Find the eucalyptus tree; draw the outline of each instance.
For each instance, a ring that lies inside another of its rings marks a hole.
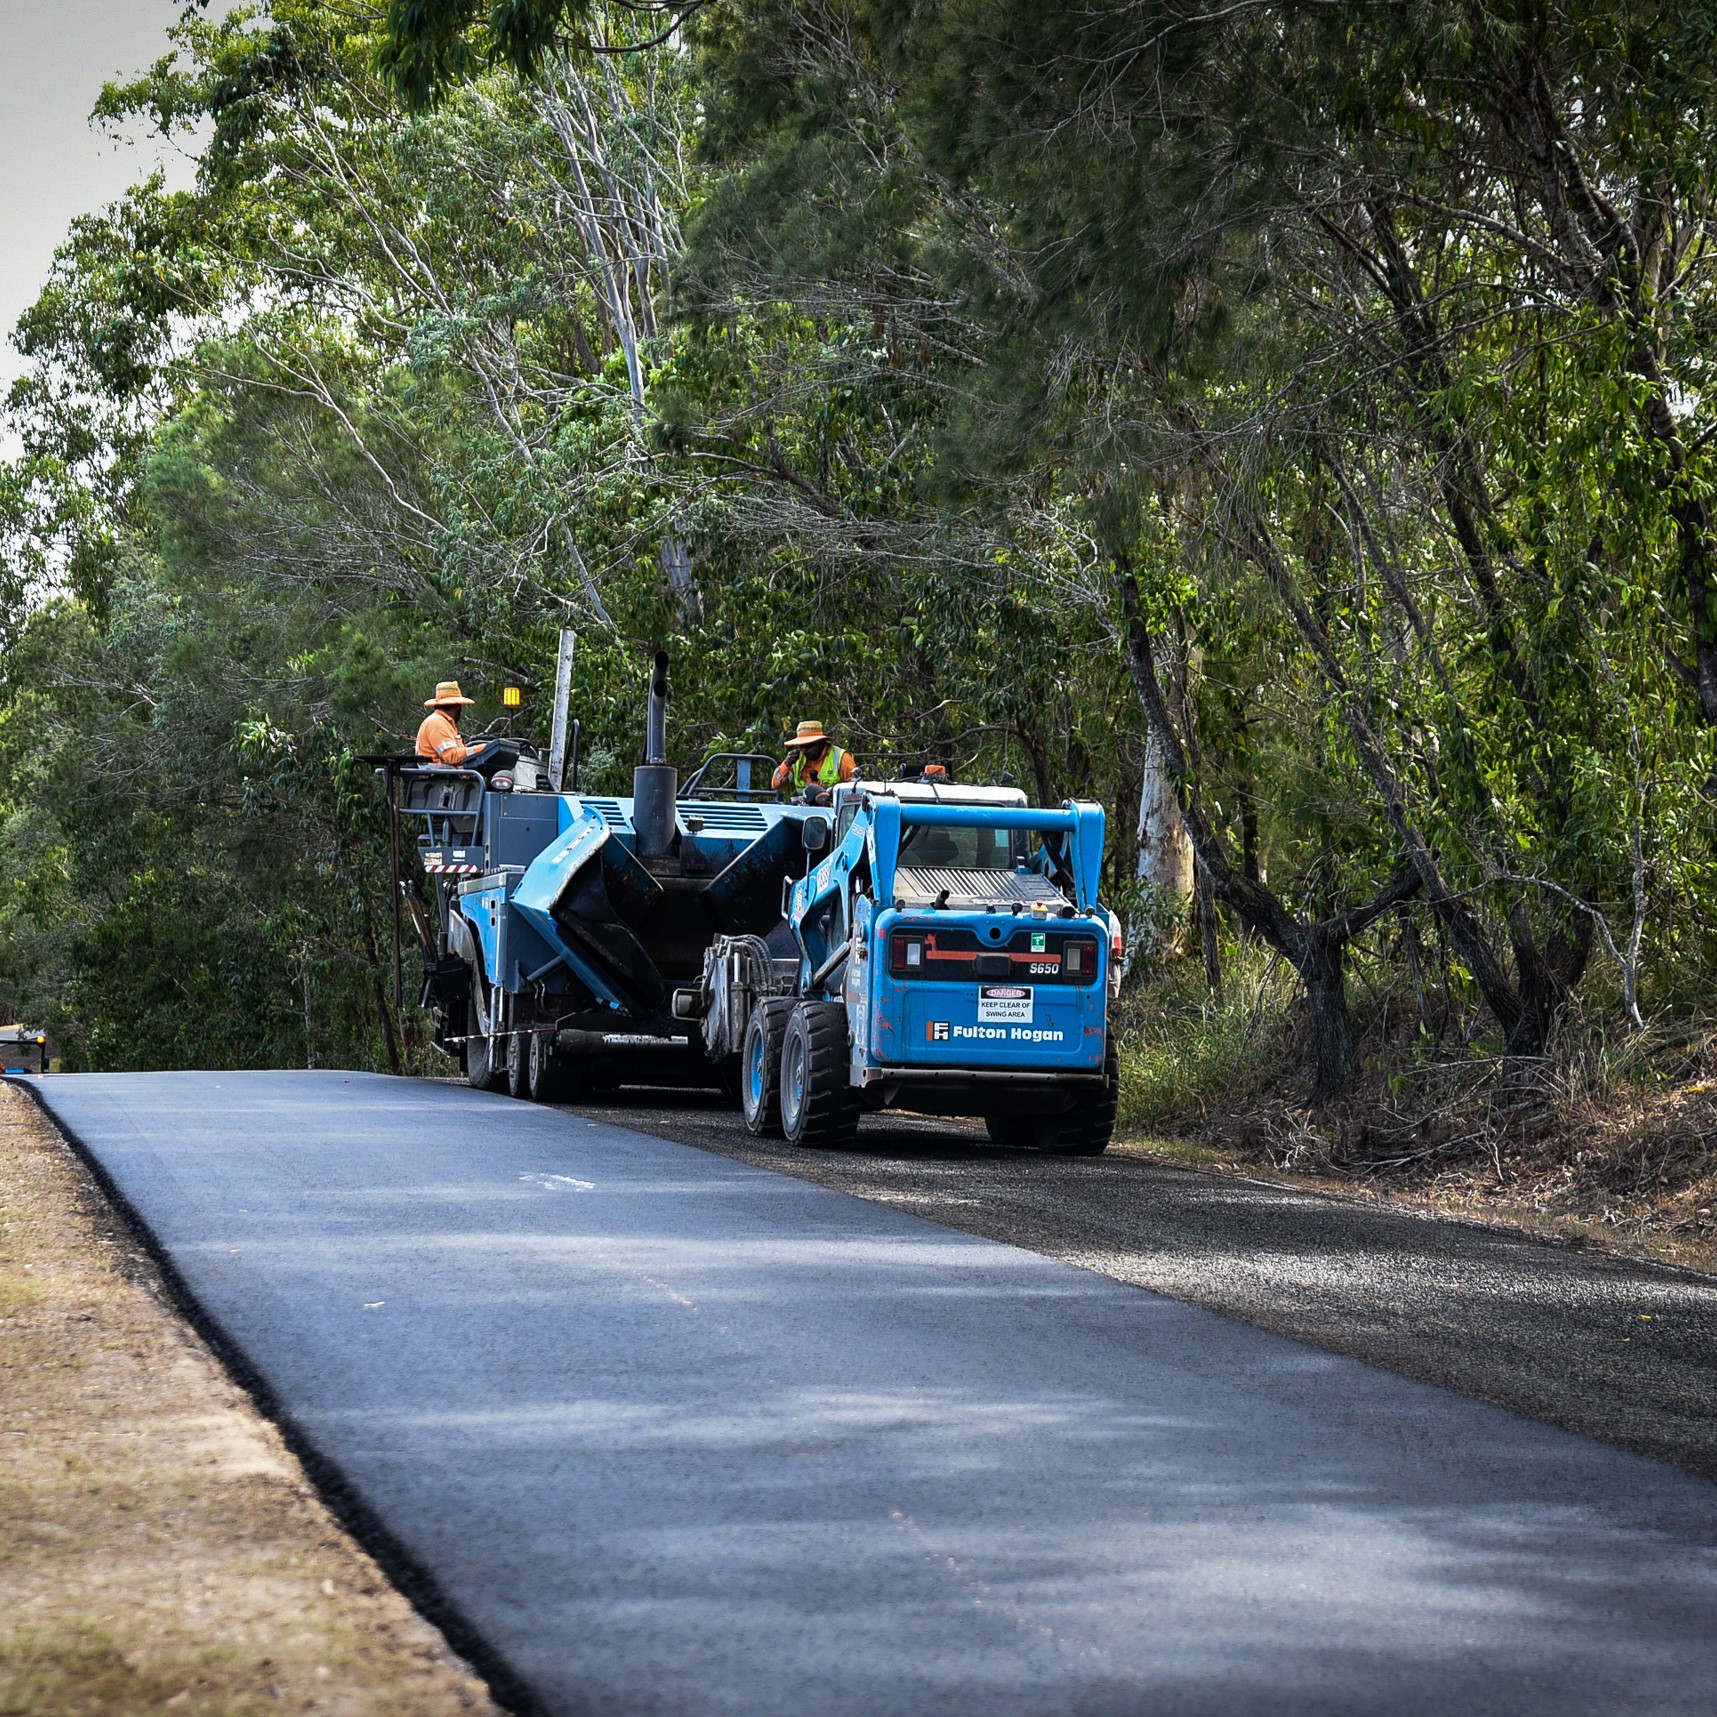
[[[609,604],[651,640],[675,604],[652,557],[663,503],[640,410],[681,181],[682,92],[671,59],[532,90],[471,90],[436,116],[404,126],[368,67],[376,41],[345,9],[281,1],[266,19],[186,20],[173,58],[103,97],[106,117],[213,123],[194,191],[169,196],[157,181],[75,228],[25,329],[35,369],[10,406],[26,452],[8,475],[9,564],[31,580],[29,624],[0,675],[8,735],[29,711],[37,743],[6,755],[0,806],[13,834],[0,930],[9,950],[50,902],[71,970],[23,973],[79,1052],[98,1058],[280,1059],[283,1034],[302,1032],[301,1053],[384,1052],[396,1065],[408,1044],[379,983],[379,845],[354,752],[401,741],[425,683],[456,670],[481,683],[534,676],[567,617],[596,639],[580,661],[599,719],[627,648]],[[168,979],[120,1006],[126,926],[151,926]],[[209,984],[232,1008],[208,1008]]]
[[[1632,3],[1568,13],[1501,6],[1112,3],[1062,13],[1022,3],[894,5],[783,0],[699,17],[713,141],[734,170],[693,233],[693,251],[747,251],[787,294],[874,294],[905,318],[961,329],[942,444],[949,495],[974,494],[972,472],[1086,504],[1110,564],[1106,599],[1131,652],[1146,727],[1173,765],[1202,872],[1251,927],[1289,953],[1324,922],[1337,942],[1410,876],[1518,1058],[1541,1051],[1597,940],[1617,958],[1634,1018],[1646,918],[1697,881],[1682,837],[1710,762],[1699,673],[1709,631],[1697,423],[1706,312],[1707,61],[1687,11]],[[1220,654],[1209,620],[1247,584],[1267,603],[1248,648],[1321,686],[1326,708],[1299,733],[1299,752],[1370,805],[1288,891],[1345,878],[1361,904],[1297,913],[1232,862],[1211,797],[1254,801],[1199,767],[1197,701],[1173,696],[1179,633]],[[1319,1048],[1322,1090],[1352,1071],[1336,1022]],[[1154,519],[1174,544],[1168,560],[1140,552]]]
[[[149,185],[75,228],[24,331],[34,366],[9,407],[25,451],[0,480],[5,576],[35,612],[0,670],[7,736],[34,722],[47,744],[5,753],[10,895],[86,925],[88,1017],[120,1018],[119,916],[172,924],[188,889],[245,923],[230,941],[285,980],[253,989],[204,942],[180,948],[237,1019],[267,1019],[242,1054],[320,1053],[324,1025],[300,1018],[310,976],[344,998],[341,1031],[405,1037],[378,1004],[351,754],[407,732],[414,677],[536,681],[561,623],[580,628],[580,686],[610,761],[630,742],[626,682],[641,651],[677,638],[701,663],[678,708],[690,739],[761,745],[810,698],[868,754],[904,748],[1144,807],[1193,846],[1201,890],[1296,965],[1309,994],[1317,1091],[1338,1091],[1357,1065],[1345,971],[1358,937],[1417,972],[1419,929],[1435,931],[1453,991],[1478,998],[1516,1060],[1539,1054],[1599,954],[1635,1020],[1662,995],[1711,891],[1708,783],[1717,773],[1709,467],[1711,68],[1706,9],[1617,0],[1573,10],[1494,3],[1106,0],[1073,11],[1016,0],[775,0],[602,9],[573,0],[399,0],[384,12],[279,0],[266,15],[186,19],[173,58],[103,97],[108,118],[210,126],[194,191]],[[98,875],[125,851],[142,891],[104,902]],[[297,826],[304,852],[285,865],[275,836]]]
[[[34,374],[13,405],[27,448],[6,493],[39,569],[23,643],[0,668],[0,730],[37,739],[0,755],[0,813],[9,819],[0,933],[9,960],[46,921],[70,966],[17,963],[33,999],[87,1058],[217,1061],[411,1053],[378,977],[381,891],[354,755],[407,740],[423,683],[456,672],[489,694],[503,677],[537,689],[559,624],[577,625],[589,781],[617,765],[636,728],[628,671],[644,649],[677,636],[700,657],[677,705],[682,743],[768,744],[808,697],[872,751],[929,727],[962,759],[995,742],[993,652],[965,649],[976,617],[915,602],[916,562],[892,553],[839,561],[759,526],[767,497],[796,496],[809,515],[890,521],[890,494],[922,458],[923,429],[901,387],[852,330],[788,312],[695,338],[665,320],[665,266],[693,188],[686,56],[671,48],[461,86],[429,114],[403,119],[372,71],[374,20],[340,7],[282,0],[266,16],[186,21],[173,58],[103,96],[108,118],[209,126],[194,190],[169,195],[157,182],[76,228],[30,321]],[[126,992],[126,924],[147,923],[163,981]],[[1000,606],[984,617],[1019,654],[1042,650],[1030,617]],[[750,406],[757,383],[791,375],[765,426]],[[1032,766],[1083,768],[1075,747],[1038,746]]]

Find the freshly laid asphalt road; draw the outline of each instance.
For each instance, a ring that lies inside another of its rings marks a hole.
[[[1717,1278],[1551,1243],[1515,1232],[1115,1154],[1094,1161],[995,1149],[978,1124],[889,1115],[866,1117],[853,1149],[812,1152],[749,1137],[736,1114],[699,1094],[626,1091],[604,1107],[578,1111],[897,1206],[971,1233],[1037,1251],[1315,1345],[1580,1431],[1717,1478]]]
[[[1710,1713],[1717,1688],[1717,1487],[1705,1478],[1111,1278],[929,1221],[902,1208],[595,1119],[448,1086],[331,1073],[62,1076],[38,1082],[40,1095],[146,1227],[207,1323],[254,1374],[330,1486],[347,1488],[404,1573],[521,1706],[585,1717],[1156,1717],[1163,1713]]]

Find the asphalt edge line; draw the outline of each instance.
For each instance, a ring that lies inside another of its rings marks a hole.
[[[160,1274],[173,1310],[185,1319],[260,1414],[276,1427],[323,1504],[413,1607],[482,1678],[496,1702],[512,1717],[557,1717],[441,1587],[434,1575],[405,1547],[288,1410],[267,1379],[197,1297],[152,1228],[82,1138],[53,1112],[36,1085],[14,1075],[0,1075],[0,1082],[27,1092],[44,1118],[66,1144]]]

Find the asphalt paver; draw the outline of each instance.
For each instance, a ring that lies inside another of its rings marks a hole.
[[[520,1706],[556,1713],[716,1717],[1135,1717],[1187,1713],[1708,1713],[1717,1683],[1717,1485],[1676,1468],[1026,1249],[654,1133],[449,1086],[337,1072],[62,1076],[38,1082],[42,1098],[147,1231],[206,1324],[255,1377],[302,1450],[356,1500],[433,1610],[455,1618]]]

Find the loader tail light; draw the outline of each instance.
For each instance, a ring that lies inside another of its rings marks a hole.
[[[923,941],[914,937],[897,935],[891,939],[890,967],[894,971],[917,971],[923,968]]]
[[[1072,940],[1065,944],[1063,952],[1063,969],[1067,975],[1087,979],[1094,977],[1098,968],[1098,946],[1094,941]]]
[[[1122,977],[1124,953],[1122,933],[1118,921],[1111,920],[1113,924],[1110,947],[1109,979],[1108,986],[1111,996],[1118,996]]]

